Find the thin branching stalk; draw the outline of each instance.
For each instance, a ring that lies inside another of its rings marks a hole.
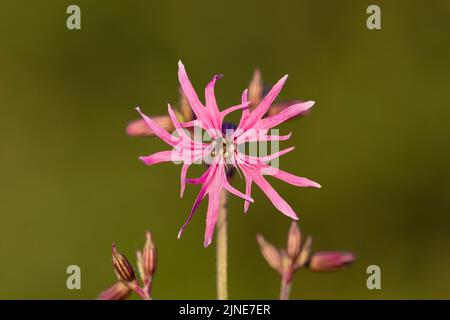
[[[217,264],[217,279],[216,277],[217,285],[217,300],[228,300],[227,275],[227,209],[228,193],[226,190],[222,189],[220,197],[220,204],[219,215],[217,225],[217,250],[216,254]]]
[[[287,281],[284,279],[282,279],[281,282],[280,296],[280,300],[289,300],[289,296],[290,294],[292,281]]]

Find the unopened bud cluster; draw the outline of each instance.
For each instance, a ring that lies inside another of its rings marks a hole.
[[[137,262],[140,281],[137,278],[133,267],[127,258],[122,253],[118,252],[114,243],[112,246],[112,264],[117,277],[119,281],[99,295],[98,299],[103,300],[122,300],[127,298],[130,294],[132,290],[143,299],[151,299],[152,281],[154,275],[156,271],[157,259],[157,253],[150,232],[146,232],[146,241],[143,249],[137,251]]]
[[[278,249],[263,238],[262,234],[257,236],[257,240],[262,254],[270,266],[280,274],[283,282],[287,283],[291,283],[295,272],[301,268],[305,267],[314,272],[320,272],[335,271],[341,269],[354,261],[354,257],[351,252],[335,251],[313,252],[311,248],[312,241],[311,237],[307,237],[304,241],[296,222],[292,222],[288,235],[287,244],[286,249]]]

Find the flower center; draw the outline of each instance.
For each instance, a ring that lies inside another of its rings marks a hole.
[[[235,153],[236,153],[237,147],[232,138],[223,138],[223,137],[217,139],[213,141],[213,149],[211,152],[211,157],[214,157],[219,156],[223,158],[226,162],[226,163],[230,163]]]

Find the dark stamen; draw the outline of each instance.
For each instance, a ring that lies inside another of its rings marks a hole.
[[[224,122],[222,125],[222,133],[225,134],[226,134],[227,130],[230,130],[235,131],[237,129],[237,125],[233,123],[229,122]]]

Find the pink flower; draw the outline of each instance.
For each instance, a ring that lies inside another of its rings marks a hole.
[[[247,142],[281,141],[286,140],[291,136],[270,135],[269,130],[285,121],[298,115],[313,106],[313,101],[295,104],[284,109],[276,115],[264,117],[285,83],[287,76],[278,81],[269,92],[254,109],[250,111],[247,90],[243,92],[240,104],[220,111],[217,104],[214,92],[215,83],[221,76],[214,76],[205,89],[206,106],[200,101],[187,75],[184,65],[180,61],[178,75],[183,92],[190,105],[196,120],[180,123],[172,107],[168,105],[168,112],[176,131],[176,135],[171,135],[150,118],[137,109],[153,133],[174,148],[169,151],[162,151],[139,159],[148,165],[169,161],[174,161],[182,163],[181,176],[181,195],[182,197],[186,182],[192,184],[200,184],[201,188],[188,217],[178,234],[179,238],[203,199],[208,195],[208,204],[204,244],[205,248],[211,243],[216,223],[218,218],[220,193],[223,189],[245,200],[244,209],[246,213],[252,200],[251,195],[252,182],[258,185],[279,211],[291,218],[297,220],[297,215],[289,205],[266,180],[262,175],[269,175],[293,185],[301,187],[321,187],[318,183],[275,168],[266,163],[293,150],[293,147],[266,156],[248,155],[243,152],[241,147]],[[243,175],[246,183],[246,190],[245,194],[236,189],[229,183],[227,175],[229,165]],[[200,162],[206,162],[208,167],[201,177],[194,179],[187,179],[186,174],[190,165]],[[242,115],[236,130],[226,130],[228,125],[224,121],[225,116],[232,112],[242,109]],[[212,139],[206,143],[191,137],[184,128],[202,128]]]
[[[260,103],[264,95],[264,84],[262,80],[261,72],[257,69],[256,69],[249,84],[248,91],[248,96],[250,103],[249,107],[251,111]],[[178,119],[182,122],[188,122],[194,120],[194,115],[191,108],[180,87],[180,96],[178,104],[175,110]],[[141,117],[137,120],[131,121],[127,126],[126,131],[129,136],[156,136]],[[289,101],[282,101],[273,103],[267,112],[266,116],[276,115],[291,105],[304,102],[300,100],[291,100]],[[175,129],[169,115],[160,116],[152,116],[152,119],[156,122],[163,128],[168,131],[171,131]],[[299,116],[303,116],[308,114],[308,110],[298,115]],[[298,117],[294,117],[289,120],[293,120]]]

